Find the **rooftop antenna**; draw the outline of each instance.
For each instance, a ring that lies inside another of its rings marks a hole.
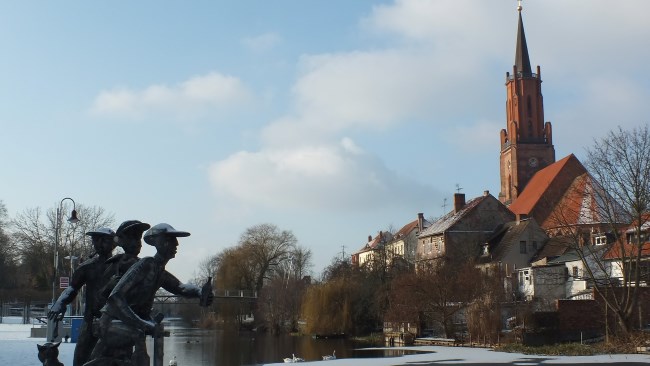
[[[455,186],[456,186],[456,189],[457,193],[461,193],[460,192],[463,188],[459,186],[458,182]]]
[[[447,200],[447,198],[444,198],[443,201],[443,203],[441,207],[443,208],[443,216],[446,212]]]
[[[340,246],[342,247],[342,258],[344,261],[345,257],[345,245]]]
[[[518,4],[517,9],[520,13],[523,8],[522,5],[522,0],[518,0]]]

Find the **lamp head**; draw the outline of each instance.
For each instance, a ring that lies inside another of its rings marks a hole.
[[[77,211],[73,209],[71,215],[71,216],[68,220],[68,222],[73,223],[71,224],[77,223],[81,220],[77,217]]]

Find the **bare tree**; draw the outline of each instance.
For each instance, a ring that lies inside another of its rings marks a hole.
[[[441,261],[437,264],[424,266],[416,273],[406,274],[399,277],[391,283],[390,304],[390,313],[407,316],[407,319],[394,318],[390,321],[405,321],[416,320],[412,317],[417,314],[417,321],[426,322],[441,329],[446,337],[453,337],[456,331],[454,327],[454,317],[475,299],[481,293],[482,285],[480,279],[482,273],[470,262],[460,264],[450,261]]]
[[[594,189],[599,207],[612,227],[616,228],[620,222],[632,222],[632,243],[628,243],[624,235],[620,235],[618,230],[613,230],[615,237],[613,249],[623,264],[623,277],[616,281],[606,278],[606,281],[600,281],[588,267],[588,274],[594,282],[596,291],[617,316],[619,327],[625,336],[631,329],[634,312],[638,307],[639,295],[639,286],[641,282],[641,262],[644,245],[642,234],[649,218],[650,208],[650,129],[647,125],[629,130],[618,129],[610,132],[603,138],[595,142],[594,146],[588,150],[588,160],[586,166],[592,177],[602,189]],[[612,292],[605,290],[616,284],[620,284],[620,289]],[[599,262],[606,275],[612,273]]]
[[[85,233],[98,227],[113,225],[113,215],[106,213],[104,209],[96,206],[89,207],[78,204],[76,208],[80,221],[75,224],[67,223],[62,214],[57,217],[57,207],[50,209],[45,213],[39,208],[29,208],[16,215],[10,223],[12,239],[15,243],[20,262],[27,270],[31,287],[42,290],[47,289],[51,284],[54,268],[54,259],[58,260],[58,266],[63,272],[68,274],[73,263],[63,261],[64,256],[72,256],[82,259],[89,258],[93,253],[91,242],[86,239]],[[54,255],[54,244],[56,240],[57,228],[59,231],[58,256]],[[64,206],[62,212],[70,212],[73,208]]]
[[[0,278],[0,288],[13,288],[17,287],[17,278],[16,274],[17,270],[17,256],[16,249],[13,242],[7,233],[8,220],[8,216],[6,208],[3,202],[0,200],[0,273],[4,274]]]
[[[571,281],[585,281],[606,305],[610,313],[615,315],[621,335],[627,336],[632,328],[635,312],[638,308],[640,287],[642,283],[642,252],[644,248],[643,232],[649,218],[650,200],[650,129],[647,125],[628,131],[619,128],[610,132],[603,138],[595,141],[593,146],[587,150],[588,156],[585,166],[588,172],[576,178],[557,206],[552,210],[548,222],[552,225],[551,234],[564,236],[563,242],[579,256],[583,269],[568,274]],[[626,239],[626,230],[630,235]],[[621,264],[618,270],[616,262]]]

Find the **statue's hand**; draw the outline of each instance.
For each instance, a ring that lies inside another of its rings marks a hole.
[[[153,335],[156,327],[156,324],[152,321],[145,321],[147,320],[143,321],[143,329],[145,333],[146,334]]]
[[[55,319],[59,320],[64,317],[63,316],[65,312],[65,308],[62,308],[62,306],[58,304],[54,304],[48,313],[48,319],[50,319],[54,320]]]

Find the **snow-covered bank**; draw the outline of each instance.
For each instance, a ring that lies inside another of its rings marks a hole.
[[[431,352],[392,358],[352,359],[341,359],[329,361],[322,361],[304,362],[309,363],[316,362],[320,365],[326,364],[358,366],[395,366],[425,364],[435,363],[437,365],[456,364],[479,363],[483,364],[502,363],[528,365],[569,363],[574,364],[602,364],[622,362],[645,364],[650,363],[650,355],[609,355],[587,356],[537,356],[514,353],[495,352],[489,349],[460,347],[426,346],[417,347],[392,347],[407,349],[422,352]],[[264,366],[281,365],[284,363],[271,363]]]

